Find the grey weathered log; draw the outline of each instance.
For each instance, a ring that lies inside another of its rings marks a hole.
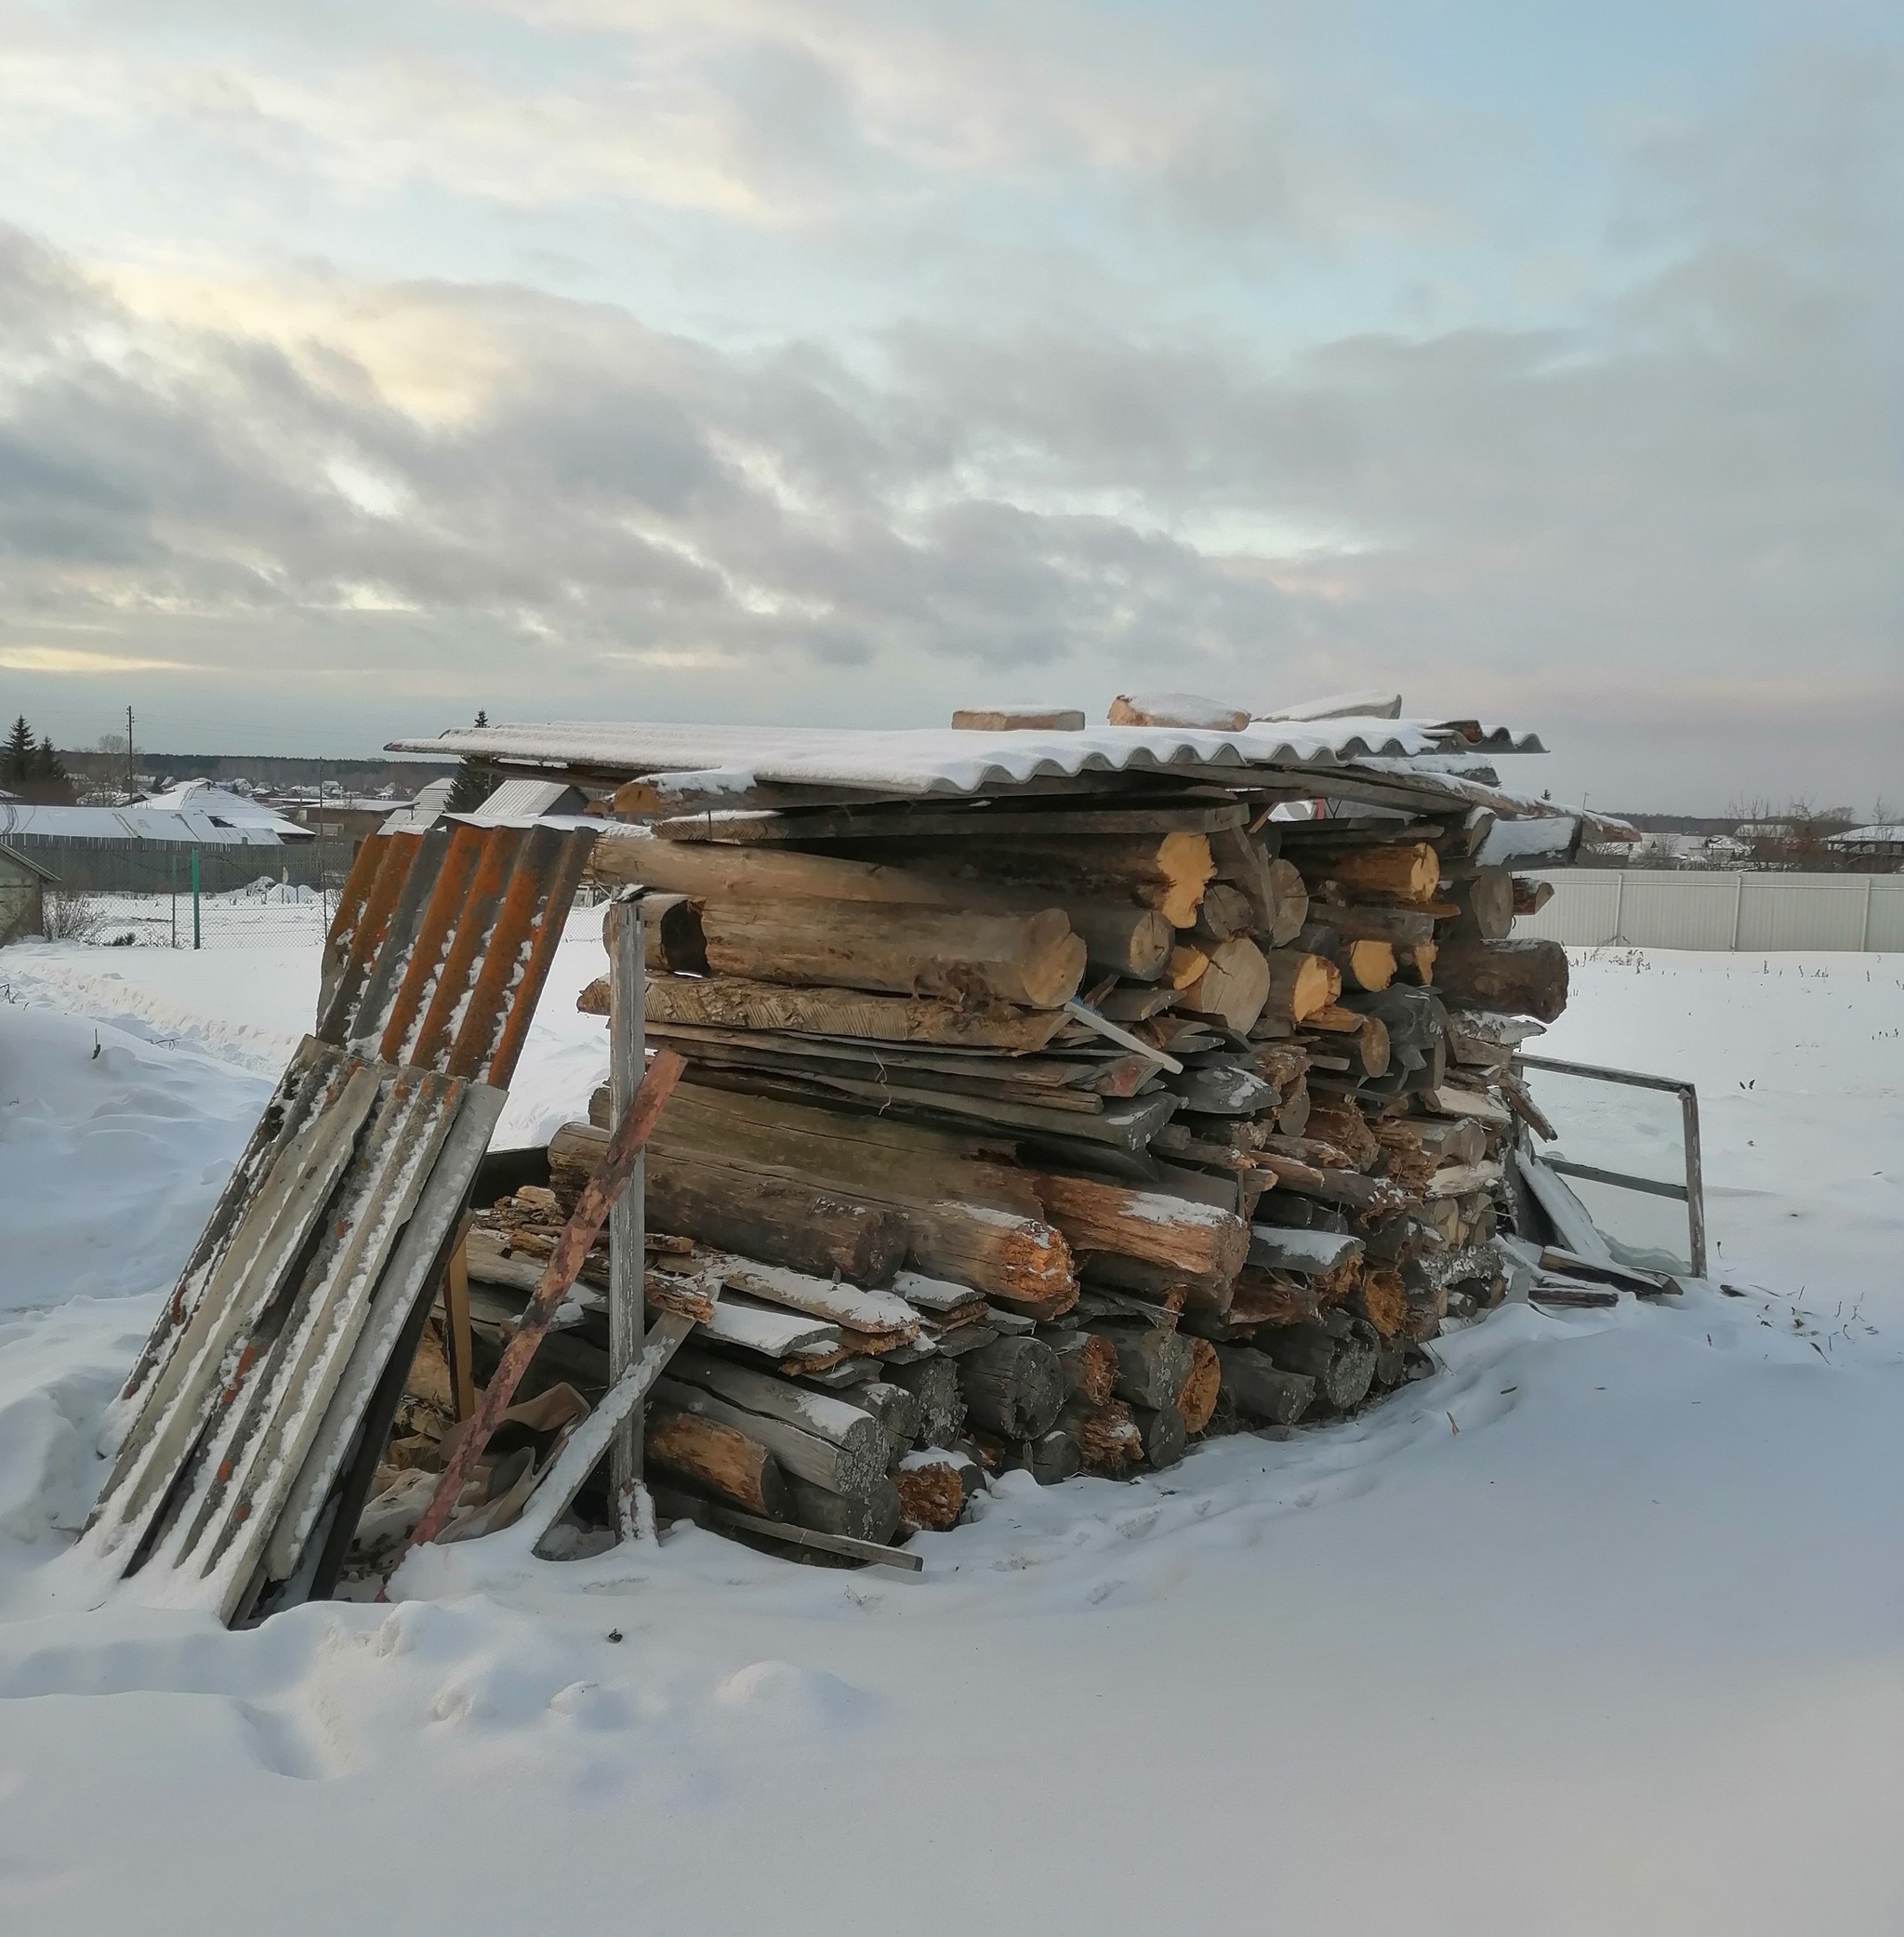
[[[1118,1368],[1114,1386],[1115,1395],[1134,1405],[1155,1409],[1172,1407],[1195,1361],[1191,1341],[1176,1333],[1157,1329],[1146,1332],[1105,1332],[1117,1355]]]
[[[856,1394],[852,1400],[817,1391],[775,1374],[756,1370],[713,1353],[689,1347],[676,1353],[669,1376],[715,1395],[735,1406],[826,1440],[842,1451],[858,1453],[883,1470],[888,1453],[883,1419]]]
[[[1188,1434],[1183,1416],[1172,1403],[1155,1409],[1132,1405],[1132,1415],[1142,1436],[1146,1459],[1152,1466],[1160,1469],[1174,1466],[1183,1458],[1188,1443]]]
[[[912,1447],[919,1436],[921,1408],[919,1400],[908,1388],[893,1381],[877,1380],[856,1387],[850,1395],[849,1402],[866,1411],[878,1421],[886,1434],[894,1456]]]
[[[945,1448],[955,1446],[964,1432],[966,1410],[955,1360],[937,1356],[892,1369],[886,1375],[911,1393],[919,1407],[918,1439],[923,1445]]]
[[[1335,1410],[1350,1411],[1367,1396],[1373,1377],[1378,1344],[1372,1327],[1332,1312],[1320,1322],[1266,1329],[1257,1334],[1256,1344],[1282,1369],[1316,1379],[1317,1397]]]
[[[1564,947],[1545,939],[1526,939],[1486,944],[1459,942],[1440,949],[1434,970],[1437,990],[1451,1005],[1533,1016],[1542,1022],[1555,1021],[1567,1004],[1569,969]]]
[[[883,1474],[863,1492],[845,1495],[789,1475],[787,1484],[788,1502],[785,1517],[794,1524],[829,1534],[882,1544],[890,1541],[899,1529],[901,1519],[900,1497],[891,1479]]]
[[[1019,1458],[1039,1485],[1053,1485],[1075,1477],[1082,1470],[1083,1462],[1078,1440],[1060,1425],[1021,1446]]]
[[[1279,1368],[1266,1353],[1247,1347],[1218,1345],[1217,1349],[1225,1391],[1231,1394],[1239,1413],[1248,1418],[1277,1426],[1290,1426],[1299,1420],[1316,1397],[1316,1381],[1311,1376]]]
[[[970,1419],[978,1427],[1009,1440],[1033,1439],[1050,1429],[1064,1401],[1066,1387],[1055,1356],[1048,1345],[1034,1337],[1000,1338],[959,1359],[959,1375]]]
[[[1251,1226],[1249,1262],[1252,1267],[1313,1276],[1333,1270],[1363,1251],[1362,1240],[1332,1231],[1293,1229],[1264,1224]]]

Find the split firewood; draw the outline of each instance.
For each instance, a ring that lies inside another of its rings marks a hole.
[[[1248,936],[1235,935],[1212,946],[1203,974],[1183,989],[1182,1008],[1185,1013],[1210,1015],[1239,1033],[1247,1033],[1260,1016],[1270,997],[1272,975],[1268,961]]]
[[[892,1476],[904,1518],[916,1526],[932,1531],[945,1531],[956,1525],[965,1509],[966,1490],[953,1463],[956,1454],[912,1453]]]
[[[1306,1023],[1313,1015],[1335,1002],[1342,991],[1341,972],[1325,957],[1278,949],[1263,958],[1269,973],[1268,988],[1260,1012],[1266,1017],[1291,1026]]]
[[[1187,1340],[1192,1355],[1191,1364],[1175,1402],[1190,1437],[1199,1436],[1208,1426],[1214,1413],[1222,1381],[1221,1369],[1215,1347],[1209,1341],[1194,1336]]]
[[[1094,1474],[1117,1478],[1143,1463],[1146,1456],[1145,1443],[1130,1407],[1122,1400],[1112,1399],[1094,1406],[1075,1399],[1060,1414],[1060,1423],[1078,1443],[1083,1468]]]
[[[1066,1333],[1052,1333],[1046,1340],[1057,1359],[1064,1378],[1068,1403],[1080,1403],[1094,1410],[1110,1404],[1117,1373],[1117,1355],[1109,1339],[1082,1329]]]

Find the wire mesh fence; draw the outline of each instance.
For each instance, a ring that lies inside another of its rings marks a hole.
[[[181,845],[133,842],[46,842],[34,846],[31,856],[56,876],[44,894],[47,938],[105,945],[201,949],[282,949],[321,945],[355,850],[353,840],[324,838],[286,848],[255,845],[193,848]]]

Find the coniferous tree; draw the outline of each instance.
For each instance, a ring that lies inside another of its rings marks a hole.
[[[482,804],[499,784],[493,769],[467,756],[459,763],[455,780],[447,803],[447,811],[454,814],[466,814]],[[486,710],[480,710],[472,723],[478,731],[488,726]]]
[[[32,729],[22,713],[18,716],[0,751],[0,781],[16,792],[33,777],[33,764],[36,750]]]

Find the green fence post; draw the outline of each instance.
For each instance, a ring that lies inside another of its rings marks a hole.
[[[201,869],[199,849],[193,847],[191,856],[191,882],[192,907],[192,946],[195,951],[201,948],[201,920],[200,898]]]

